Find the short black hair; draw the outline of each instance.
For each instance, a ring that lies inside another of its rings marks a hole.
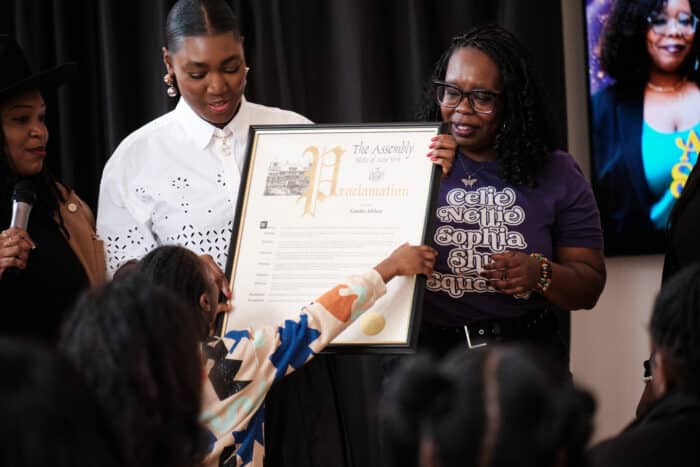
[[[648,29],[647,17],[652,14],[661,11],[665,4],[665,0],[617,0],[613,5],[602,32],[600,46],[600,60],[602,69],[611,77],[621,84],[640,87],[647,81],[651,63],[646,44],[646,36]],[[685,65],[690,80],[700,83],[700,73],[694,68],[700,49],[700,34],[696,32],[694,38],[691,52]],[[696,16],[700,16],[700,0],[689,0],[692,13]]]
[[[0,465],[20,467],[37,467],[49,465],[59,467],[83,467],[96,466],[115,467],[123,464],[108,421],[103,415],[93,394],[76,371],[60,353],[33,343],[0,337],[0,420]]]
[[[584,465],[586,445],[592,431],[592,416],[595,409],[594,400],[588,392],[576,388],[570,383],[558,382],[538,364],[533,355],[518,347],[490,347],[469,352],[458,348],[438,363],[423,355],[407,361],[390,381],[381,406],[383,436],[390,466],[417,466],[418,448],[424,440],[432,441],[440,466],[482,465],[488,467],[515,465],[526,467],[553,466],[560,452],[565,452],[569,467]]]
[[[237,40],[241,38],[240,25],[237,17],[227,2],[223,0],[178,0],[170,10],[167,16],[165,28],[165,41],[166,47],[171,53],[175,53],[180,47],[183,39],[187,37],[213,35],[231,32]]]
[[[462,48],[475,48],[487,54],[497,65],[503,82],[503,105],[504,125],[496,137],[496,146],[503,179],[514,185],[533,185],[536,177],[544,167],[546,160],[554,146],[552,126],[548,119],[545,107],[542,85],[535,73],[530,54],[511,32],[497,25],[489,24],[476,27],[463,34],[454,37],[449,47],[442,55],[435,65],[430,80],[426,85],[422,107],[418,116],[420,120],[431,121],[438,121],[442,119],[439,105],[436,101],[432,80],[444,80],[448,63],[455,50]]]
[[[201,403],[202,373],[199,334],[194,311],[184,306],[166,290],[153,284],[143,275],[132,271],[120,279],[84,293],[64,326],[60,347],[93,390],[106,416],[111,422],[127,465],[164,465],[182,467],[196,465],[201,462],[206,451],[206,434],[199,421]]]
[[[663,287],[656,299],[650,322],[650,333],[653,344],[671,358],[681,390],[700,396],[700,264],[695,264],[685,268],[672,277]]]

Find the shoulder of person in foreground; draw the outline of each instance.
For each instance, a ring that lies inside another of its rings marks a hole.
[[[284,320],[281,326],[264,326],[256,330],[251,329],[227,331],[222,339],[213,339],[205,346],[207,379],[203,397],[205,410],[202,417],[214,441],[208,459],[239,455],[244,466],[249,462],[256,444],[262,445],[262,415],[258,410],[272,384],[303,365],[324,348],[343,330],[368,309],[386,292],[385,283],[398,275],[429,274],[436,258],[432,247],[403,245],[377,266],[362,275],[350,277],[301,309],[297,318]]]
[[[653,421],[636,422],[617,435],[597,443],[588,451],[589,465],[593,467],[610,467],[632,465],[642,466],[651,465],[687,465],[687,459],[698,451],[696,445],[697,434],[700,429],[700,421],[696,415],[694,420],[683,417],[682,413],[675,417]]]

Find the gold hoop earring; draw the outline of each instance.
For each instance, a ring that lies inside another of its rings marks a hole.
[[[164,82],[168,87],[166,91],[167,95],[172,98],[173,98],[177,97],[178,93],[177,89],[174,85],[174,81],[172,76],[168,73],[166,73],[163,78]]]

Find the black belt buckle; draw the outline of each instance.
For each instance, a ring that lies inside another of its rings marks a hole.
[[[493,342],[499,339],[501,333],[500,327],[498,323],[490,323],[488,324],[484,323],[484,325],[478,325],[472,324],[472,329],[471,333],[468,323],[464,325],[464,328],[467,345],[469,349],[473,349],[487,346],[491,342]]]

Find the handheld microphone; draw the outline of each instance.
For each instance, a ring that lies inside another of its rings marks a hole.
[[[36,199],[36,195],[33,183],[28,180],[21,180],[15,184],[12,199],[13,203],[12,208],[12,215],[10,228],[15,227],[25,230],[27,230],[30,214],[34,203]]]
[[[33,205],[36,199],[36,194],[34,186],[32,182],[28,180],[21,180],[15,184],[12,199],[12,215],[10,228],[15,227],[22,229],[26,231],[28,226],[29,218]],[[16,267],[10,267],[5,270],[2,277],[10,277],[17,278],[21,271]]]
[[[450,122],[443,122],[445,121],[441,122],[438,132],[440,134],[450,134]]]

